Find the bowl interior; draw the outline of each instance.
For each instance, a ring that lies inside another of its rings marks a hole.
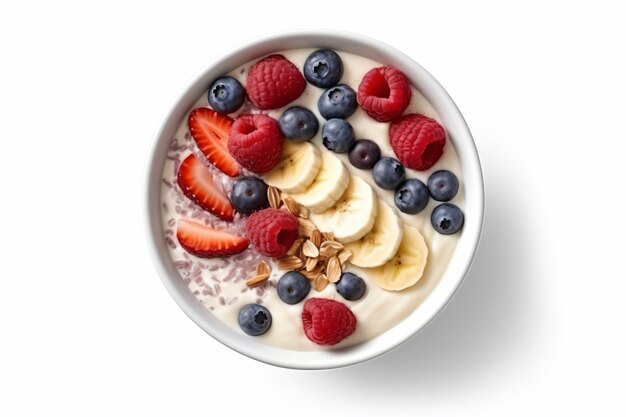
[[[324,369],[351,365],[377,356],[399,345],[422,329],[447,303],[462,281],[474,256],[482,226],[484,207],[483,179],[477,152],[469,130],[459,110],[443,88],[427,71],[407,56],[387,45],[372,39],[349,33],[323,31],[307,32],[302,31],[285,33],[264,37],[239,47],[217,60],[196,78],[175,101],[165,118],[158,132],[149,161],[147,199],[149,241],[158,273],[171,295],[187,315],[204,330],[225,345],[247,356],[273,365],[302,369]],[[304,352],[281,349],[266,345],[234,331],[218,319],[201,304],[186,287],[171,259],[162,232],[160,205],[161,178],[169,144],[184,116],[198,98],[205,93],[211,81],[234,68],[275,51],[307,47],[325,47],[354,53],[398,68],[405,73],[415,87],[421,92],[437,111],[458,154],[464,180],[465,198],[465,224],[453,257],[440,281],[421,305],[404,320],[383,334],[367,342],[338,351]]]

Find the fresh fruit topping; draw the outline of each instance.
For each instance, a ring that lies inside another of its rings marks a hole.
[[[251,336],[258,336],[267,332],[271,326],[272,322],[272,316],[268,309],[261,305],[252,303],[244,306],[239,312],[238,321],[241,328],[245,333]]]
[[[266,183],[286,193],[298,193],[304,191],[313,182],[319,171],[322,163],[321,154],[318,148],[309,142],[299,142],[285,141],[283,147],[279,160],[272,170],[266,173],[264,177]]]
[[[434,200],[444,202],[452,200],[458,192],[459,184],[458,178],[451,172],[447,170],[440,170],[433,173],[429,178],[427,184],[430,194]]]
[[[350,262],[354,265],[360,267],[375,267],[383,265],[395,255],[399,247],[402,240],[403,234],[402,222],[391,207],[382,200],[378,200],[378,210],[372,230],[360,239],[345,245],[346,249],[352,252]]]
[[[336,240],[341,243],[347,243],[358,240],[371,231],[374,225],[378,207],[378,201],[371,186],[362,179],[355,176],[351,176],[349,185],[344,193],[335,204],[326,210],[320,213],[310,213],[309,218],[321,232],[332,232]]]
[[[248,219],[246,223],[246,233],[251,242],[260,253],[266,256],[275,257],[283,257],[294,243],[298,236],[299,222],[295,216],[284,210],[269,208],[253,213]]]
[[[343,66],[342,61],[338,54],[331,50],[327,49],[320,49],[310,54],[306,59],[303,70],[306,80],[313,85],[322,88],[327,88],[336,85],[343,75]]]
[[[305,302],[302,315],[302,319],[304,331],[308,339],[317,344],[324,345],[334,345],[340,342],[349,336],[355,331],[357,323],[356,317],[348,307],[344,304],[335,300],[318,298],[311,298]]]
[[[412,178],[403,182],[396,191],[394,200],[397,207],[403,212],[409,214],[416,214],[422,211],[428,203],[429,197],[428,189],[424,183],[417,179]]]
[[[248,215],[255,211],[258,211],[269,207],[269,204],[267,192],[268,186],[261,180],[252,176],[245,176],[236,180],[233,186],[230,199],[232,204],[237,212]]]
[[[290,194],[293,199],[312,213],[320,213],[333,206],[344,193],[350,182],[350,178],[348,170],[340,160],[330,152],[322,152],[321,157],[322,163],[318,173],[309,187],[300,193]]]
[[[401,184],[405,177],[405,167],[397,160],[390,157],[383,157],[374,165],[372,173],[375,183],[380,187],[384,189],[393,190],[397,188]]]
[[[356,99],[356,92],[349,86],[342,84],[336,86],[329,88],[322,93],[318,101],[318,109],[321,115],[326,119],[334,119],[332,118],[346,119],[354,113],[358,107]]]
[[[188,125],[190,133],[196,142],[199,148],[211,163],[216,166],[219,170],[232,177],[240,175],[241,167],[228,151],[229,133],[234,121],[229,117],[207,108],[202,107],[196,109],[191,112],[188,118]]]
[[[306,81],[296,66],[282,55],[271,55],[255,63],[249,70],[246,83],[246,89],[248,96],[255,106],[263,110],[280,108],[297,99],[302,93],[306,86]]]
[[[194,154],[190,154],[180,165],[178,173],[178,184],[185,195],[191,200],[202,208],[214,214],[224,220],[232,221],[234,216],[234,211],[232,206],[226,195],[217,187],[209,170]]]
[[[244,88],[239,81],[234,78],[229,76],[225,76],[217,79],[211,85],[208,91],[208,101],[213,109],[221,113],[232,113],[239,109],[243,104],[246,97],[246,93]]]
[[[177,228],[177,238],[182,247],[188,252],[199,257],[218,257],[227,256],[243,252],[249,245],[248,239],[230,234],[190,220],[184,219],[180,219]]]
[[[389,129],[391,146],[399,159],[406,167],[420,171],[426,170],[433,166],[439,159],[443,153],[444,146],[446,141],[445,132],[444,128],[435,120],[420,114],[409,114],[396,121],[392,122]]]
[[[311,285],[309,281],[305,276],[298,272],[292,271],[284,274],[279,280],[277,284],[277,291],[280,299],[284,302],[291,305],[296,304],[303,300],[308,294],[311,288]]]
[[[322,141],[324,146],[328,149],[337,153],[346,153],[351,149],[355,141],[353,128],[348,122],[342,119],[330,119],[324,123],[322,130]]]
[[[383,289],[391,291],[399,291],[409,287],[417,283],[422,276],[427,261],[428,249],[421,233],[416,228],[405,225],[403,227],[403,237],[399,249],[392,259],[380,267],[368,269],[366,271],[367,277]]]
[[[279,126],[284,136],[289,139],[296,141],[305,141],[313,138],[317,133],[319,129],[319,123],[314,113],[304,107],[294,106],[284,111],[279,119]]]
[[[247,114],[241,116],[234,122],[230,131],[230,137],[228,143],[228,149],[237,162],[250,171],[261,174],[270,171],[279,161],[281,154],[283,142],[283,136],[276,120],[266,115],[255,115]]]
[[[409,104],[411,97],[411,89],[409,81],[403,73],[392,67],[379,67],[373,69],[366,73],[361,82],[358,89],[357,98],[359,104],[366,112],[371,117],[380,122],[388,122],[400,117]]]
[[[431,224],[438,233],[445,235],[449,235],[457,233],[462,227],[464,223],[464,215],[458,206],[450,203],[444,203],[436,206],[431,215]]]
[[[367,139],[361,139],[356,141],[354,147],[350,151],[348,157],[349,160],[352,165],[360,169],[371,169],[381,157],[381,152],[379,146],[374,141]]]
[[[356,275],[349,272],[345,272],[341,274],[340,281],[336,283],[336,290],[341,296],[347,300],[354,301],[360,299],[364,294],[366,289],[366,285],[363,279]]]

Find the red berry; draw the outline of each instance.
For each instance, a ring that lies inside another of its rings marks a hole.
[[[420,171],[426,170],[433,166],[439,159],[443,153],[444,146],[446,142],[446,136],[444,128],[435,120],[420,114],[409,114],[391,123],[389,131],[391,145],[398,158],[406,167]]]
[[[280,158],[282,149],[283,136],[278,123],[276,120],[266,115],[253,115],[247,114],[239,117],[234,123],[231,129],[228,144],[228,149],[238,163],[250,171],[260,174],[270,171],[278,162]]]
[[[246,89],[248,96],[255,106],[261,109],[276,109],[284,106],[296,99],[301,95],[306,86],[306,82],[303,76],[297,67],[291,62],[281,55],[270,55],[253,65],[249,70],[246,83]]]
[[[299,222],[297,218],[287,211],[272,208],[269,208],[253,213],[248,219],[246,223],[246,231],[247,235],[255,247],[261,254],[271,257],[283,257],[294,243],[298,236]]]
[[[234,210],[227,196],[217,187],[209,170],[194,154],[190,154],[181,164],[179,168],[177,180],[179,186],[185,195],[191,200],[202,208],[214,214],[224,220],[232,221],[234,217]]]
[[[181,219],[178,224],[177,229],[177,238],[182,247],[188,252],[200,257],[212,257],[233,255],[242,252],[248,247],[249,243],[248,239],[217,230],[191,220]]]
[[[333,345],[338,343],[349,336],[355,331],[357,322],[356,317],[348,307],[344,304],[335,300],[318,298],[311,298],[305,302],[302,315],[303,328],[306,336],[315,343],[322,345]]]
[[[232,177],[240,175],[241,168],[228,151],[227,144],[229,136],[229,132],[233,122],[231,118],[208,108],[201,107],[192,111],[188,118],[188,126],[191,134],[200,149],[211,163],[226,174]]]
[[[395,119],[402,115],[409,103],[411,98],[411,89],[409,81],[403,73],[392,67],[379,67],[371,70],[364,76],[359,86],[357,94],[357,101],[369,116],[380,122],[387,122]]]

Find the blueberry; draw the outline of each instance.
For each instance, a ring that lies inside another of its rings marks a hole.
[[[430,194],[435,201],[450,201],[457,194],[459,187],[459,182],[456,176],[452,172],[445,170],[440,170],[433,173],[429,178],[427,183]]]
[[[318,101],[318,109],[321,115],[326,119],[338,118],[342,119],[346,119],[356,111],[357,107],[356,94],[353,89],[346,85],[340,84],[324,91]]]
[[[433,211],[431,215],[431,223],[435,230],[441,234],[448,235],[454,234],[462,228],[464,221],[464,214],[456,205],[448,203],[444,203],[437,206]]]
[[[221,113],[232,113],[239,109],[244,103],[246,95],[244,87],[235,78],[228,76],[215,80],[211,85],[208,91],[208,99],[209,103],[214,110]]]
[[[310,291],[311,287],[309,280],[305,276],[298,272],[292,271],[284,274],[279,280],[277,285],[277,289],[279,297],[285,303],[293,305],[298,303],[304,299]]]
[[[383,157],[374,165],[372,173],[374,180],[379,187],[391,190],[396,189],[405,178],[405,168],[398,160],[388,157]]]
[[[303,107],[293,106],[281,114],[279,121],[279,125],[282,132],[285,137],[296,141],[305,141],[314,137],[319,129],[319,124],[315,115],[309,110]]]
[[[322,139],[324,146],[328,149],[337,153],[346,153],[351,149],[355,141],[353,129],[350,123],[342,119],[331,119],[326,121],[322,129]]]
[[[315,86],[322,88],[327,88],[337,84],[343,75],[343,66],[341,58],[334,51],[327,49],[322,49],[314,52],[309,55],[305,62],[303,70],[306,80]]]
[[[356,167],[362,169],[371,169],[381,157],[381,152],[379,146],[374,141],[366,139],[361,139],[356,141],[354,146],[349,153],[348,158],[351,164]]]
[[[251,303],[246,305],[240,310],[238,319],[241,329],[247,334],[251,336],[258,336],[267,332],[271,326],[272,322],[272,316],[267,308],[258,304]]]
[[[269,207],[269,203],[267,195],[268,186],[261,180],[252,176],[245,176],[236,180],[232,190],[230,199],[233,206],[237,212],[244,214],[250,214],[255,211],[261,210]]]
[[[351,301],[357,300],[361,298],[364,294],[366,289],[366,285],[363,279],[354,274],[349,272],[346,272],[341,274],[340,280],[336,284],[336,289],[339,294],[344,298]]]
[[[414,214],[421,212],[425,208],[428,203],[429,197],[428,189],[424,183],[417,179],[408,179],[402,183],[396,191],[395,196],[395,204],[403,213]]]

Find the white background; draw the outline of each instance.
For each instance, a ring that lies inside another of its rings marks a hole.
[[[617,416],[626,413],[623,397],[626,371],[624,332],[626,318],[624,143],[626,80],[624,11],[601,0],[583,4],[524,1],[515,6],[499,2],[418,2],[409,10],[404,2],[383,1],[369,7],[364,0],[345,7],[340,1],[233,2],[204,1],[156,2],[0,1],[0,416],[6,416],[339,415],[520,416]],[[342,370],[309,373],[279,369],[244,358],[210,338],[185,316],[163,288],[149,257],[143,227],[144,173],[148,149],[162,117],[177,94],[210,60],[243,41],[281,28],[341,28],[377,37],[414,57],[444,85],[468,120],[480,152],[486,177],[487,207],[483,238],[475,261],[462,288],[445,311],[417,337],[395,351],[372,362]]]

